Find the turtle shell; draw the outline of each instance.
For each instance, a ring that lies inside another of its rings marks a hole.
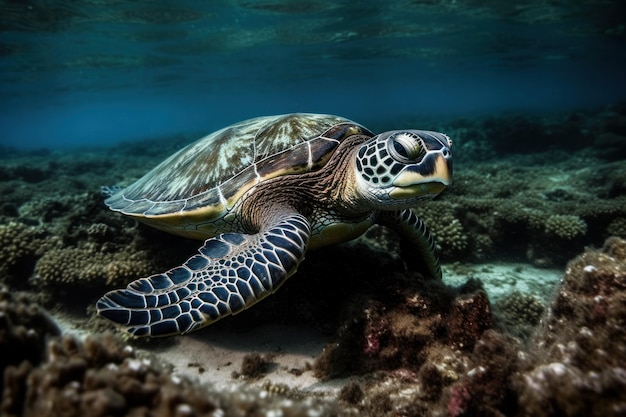
[[[175,223],[180,223],[180,227],[209,222],[224,216],[244,194],[258,183],[278,176],[302,173],[318,169],[325,164],[343,139],[354,134],[373,136],[371,132],[362,126],[340,116],[313,114],[289,114],[284,115],[260,117],[237,123],[210,134],[175,153],[133,184],[108,198],[105,202],[111,209],[129,215],[144,218],[145,222],[158,227],[159,218],[169,224],[168,229],[179,227]]]

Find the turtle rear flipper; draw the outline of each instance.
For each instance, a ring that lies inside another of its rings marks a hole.
[[[245,309],[275,291],[292,274],[303,259],[310,235],[309,223],[304,216],[295,213],[281,216],[279,221],[256,234],[225,233],[205,241],[198,254],[191,257],[182,265],[163,273],[136,280],[123,289],[111,291],[103,296],[96,304],[98,314],[123,326],[135,336],[161,336],[187,333]]]

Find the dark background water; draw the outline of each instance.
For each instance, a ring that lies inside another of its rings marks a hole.
[[[21,148],[54,148],[115,143],[179,133],[208,132],[238,120],[260,115],[301,111],[333,113],[347,116],[375,129],[409,127],[396,125],[404,119],[467,117],[511,111],[541,112],[606,105],[626,99],[626,1],[501,1],[497,0],[335,1],[224,0],[210,1],[38,1],[0,1],[0,145]]]

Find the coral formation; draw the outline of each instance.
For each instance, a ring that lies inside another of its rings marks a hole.
[[[626,217],[618,217],[613,219],[607,227],[606,232],[607,236],[614,236],[624,238],[626,238]]]
[[[159,265],[154,265],[153,254],[146,251],[105,253],[91,249],[65,248],[49,251],[40,258],[35,267],[35,276],[49,285],[58,284],[69,287],[79,285],[85,288],[95,285],[99,287],[105,286],[123,286],[130,281],[138,277],[145,276],[155,273],[159,270]]]
[[[50,237],[37,228],[32,226],[28,226],[22,223],[14,221],[4,224],[0,224],[0,278],[10,282],[19,287],[24,287],[28,278],[32,273],[34,261],[43,253],[59,242],[58,238]]]
[[[471,242],[471,238],[461,222],[454,206],[444,203],[443,204],[438,201],[435,201],[416,209],[416,213],[425,220],[441,254],[445,254],[445,258],[455,258],[464,255]]]
[[[575,215],[550,215],[545,222],[545,230],[547,234],[555,235],[563,239],[572,239],[578,236],[586,234],[587,227],[586,223],[579,217]]]
[[[450,215],[449,217],[444,217],[436,223],[439,227],[432,231],[433,235],[443,251],[453,256],[465,250],[468,245],[468,238],[467,234],[459,220]]]
[[[21,223],[11,222],[0,226],[0,273],[3,275],[11,274],[11,270],[17,268],[21,264],[27,263],[28,257],[33,255],[34,249],[32,245],[34,239],[32,235],[35,228],[30,228]]]

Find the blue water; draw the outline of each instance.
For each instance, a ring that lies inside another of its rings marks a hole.
[[[626,7],[621,0],[593,2],[496,1],[333,1],[225,0],[221,1],[140,1],[132,2],[62,1],[0,2],[0,145],[21,148],[56,148],[108,144],[181,133],[207,132],[239,120],[259,115],[303,111],[345,115],[375,129],[394,128],[403,119],[467,117],[511,111],[544,111],[603,106],[626,99]]]

